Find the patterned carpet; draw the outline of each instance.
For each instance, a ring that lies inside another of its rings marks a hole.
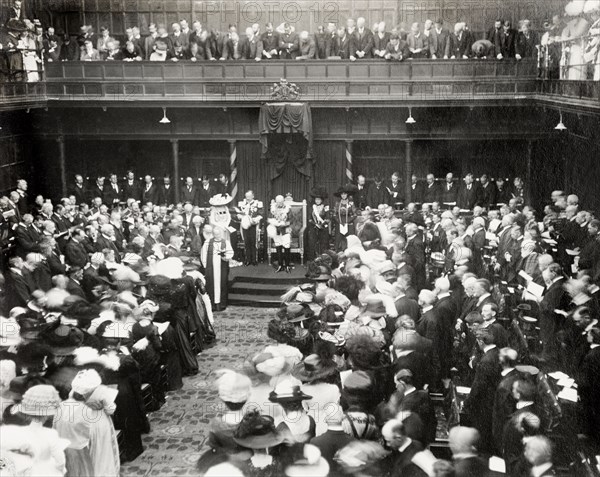
[[[182,390],[169,393],[166,404],[159,410],[150,414],[151,434],[144,436],[145,452],[134,461],[123,465],[121,469],[121,476],[188,476],[197,475],[195,465],[198,458],[205,449],[204,444],[208,434],[208,423],[218,410],[219,399],[213,385],[213,371],[223,368],[240,369],[245,358],[256,353],[270,342],[266,335],[267,323],[274,314],[274,310],[245,307],[230,307],[224,312],[215,314],[215,326],[218,340],[215,346],[201,353],[198,357],[200,371],[198,375],[184,379],[184,386]]]

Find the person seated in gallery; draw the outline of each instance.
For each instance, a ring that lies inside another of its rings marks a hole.
[[[122,52],[122,57],[123,61],[128,61],[126,62],[135,61],[142,61],[142,52],[140,47],[131,41],[127,41],[125,46]]]
[[[388,43],[385,51],[384,58],[389,61],[402,61],[409,57],[410,53],[407,42],[403,40],[396,34],[390,36],[390,40]]]

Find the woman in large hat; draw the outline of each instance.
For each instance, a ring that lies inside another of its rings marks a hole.
[[[303,390],[312,397],[307,403],[308,407],[311,411],[315,409],[316,431],[316,435],[321,435],[327,431],[326,418],[330,409],[331,404],[337,404],[340,400],[340,391],[338,386],[339,380],[339,373],[336,361],[334,359],[336,347],[333,343],[321,340],[317,343],[315,353],[308,356],[292,370],[292,375],[303,382]]]
[[[68,470],[69,452],[67,448],[69,441],[60,438],[56,430],[46,426],[59,411],[61,402],[57,390],[51,385],[41,384],[30,387],[23,395],[22,401],[11,409],[13,413],[25,418],[29,422],[29,426],[3,426],[0,430],[0,454],[4,457],[10,456],[12,451],[18,456],[28,455],[33,459],[26,475],[63,476],[65,472],[65,463]],[[20,436],[16,435],[19,430],[27,434]],[[87,475],[85,474],[72,474],[76,475]]]
[[[285,438],[286,443],[290,445],[309,442],[316,434],[316,424],[314,418],[307,413],[302,402],[312,399],[312,396],[308,395],[292,380],[284,380],[278,384],[269,396],[269,401],[279,404],[283,410],[281,417],[278,421],[277,429]]]
[[[337,198],[334,208],[333,215],[333,219],[335,226],[335,246],[336,250],[344,250],[346,247],[346,236],[355,234],[354,227],[354,222],[357,212],[352,197],[356,190],[355,186],[349,184],[338,189],[335,194]]]
[[[265,415],[261,415],[259,411],[252,411],[247,413],[237,427],[233,435],[233,440],[240,446],[251,451],[250,457],[245,461],[235,464],[241,468],[244,476],[251,477],[257,476],[264,477],[277,477],[283,474],[283,465],[280,458],[281,449],[281,445],[285,440],[283,435],[276,429],[274,421],[272,417]]]
[[[324,203],[328,196],[327,192],[322,186],[314,189],[309,193],[313,201],[311,208],[311,213],[308,222],[308,244],[309,256],[314,258],[325,252],[329,247],[330,227],[329,206]]]

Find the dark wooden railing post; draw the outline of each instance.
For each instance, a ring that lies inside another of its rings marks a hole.
[[[172,172],[173,176],[172,183],[174,186],[176,198],[176,203],[179,199],[180,195],[180,186],[181,180],[179,170],[179,139],[172,139],[170,140],[172,147]]]
[[[412,201],[412,196],[412,143],[412,139],[407,139],[409,140],[405,140],[405,180],[406,194],[405,206]]]
[[[64,136],[60,135],[56,139],[58,147],[60,180],[61,186],[61,197],[65,197],[67,193],[66,165],[65,145]]]

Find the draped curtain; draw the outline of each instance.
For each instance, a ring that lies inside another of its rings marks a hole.
[[[304,103],[270,103],[262,106],[260,110],[259,121],[260,140],[262,147],[262,157],[269,162],[270,176],[271,182],[281,176],[288,165],[292,167],[308,180],[312,175],[313,164],[314,160],[312,149],[312,120],[309,105]]]

